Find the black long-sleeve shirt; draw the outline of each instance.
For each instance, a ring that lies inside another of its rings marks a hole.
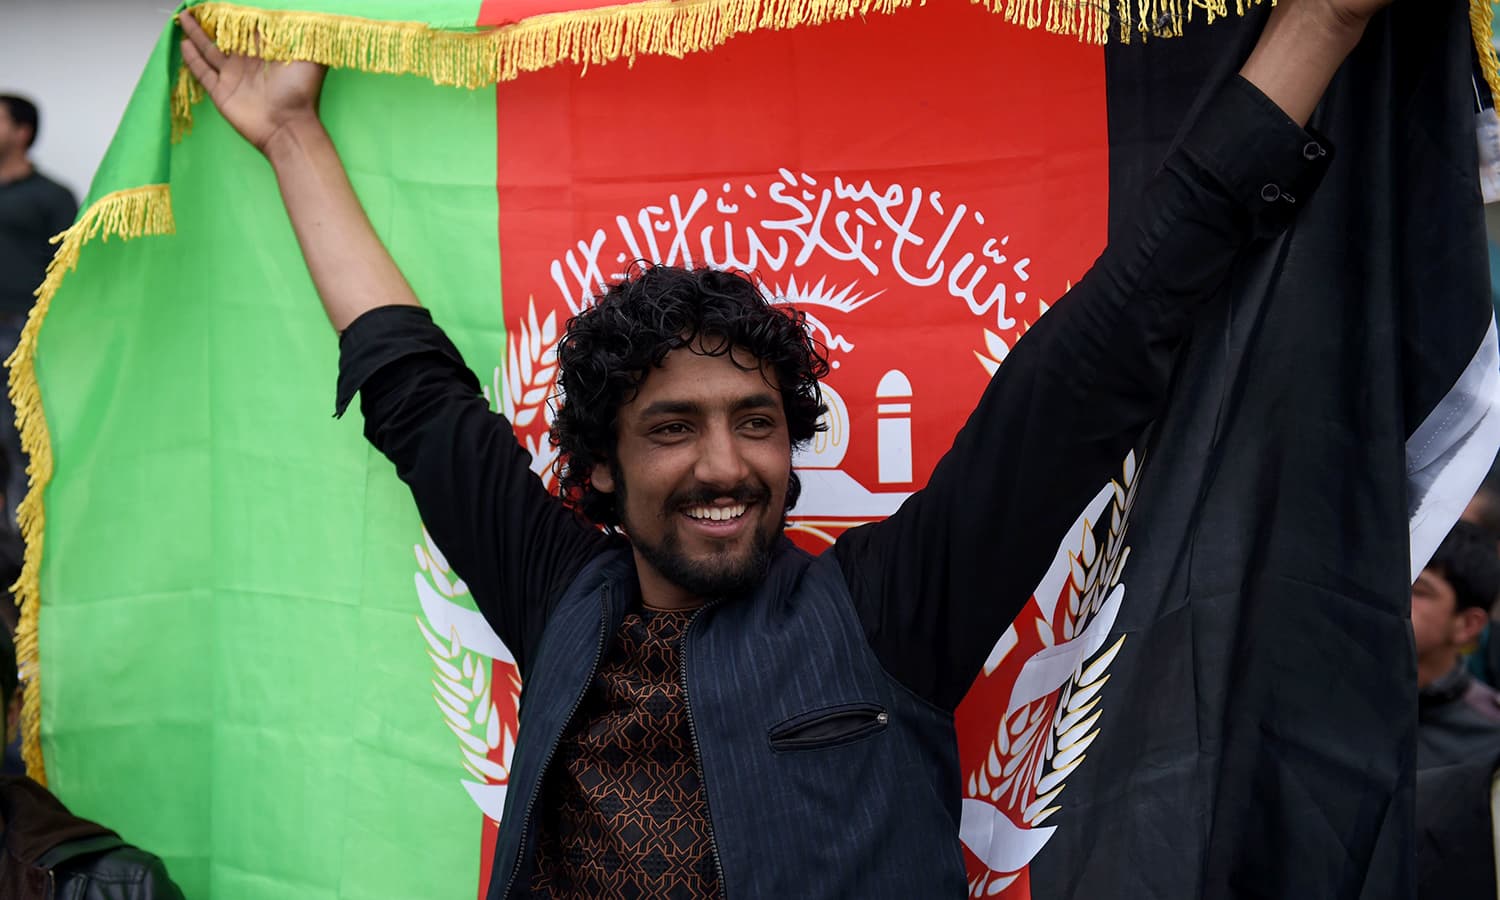
[[[77,213],[77,203],[68,189],[34,170],[27,175],[12,182],[0,182],[0,316],[14,321],[23,319],[35,300],[34,293],[42,283],[54,249],[49,239],[70,227]]]
[[[1216,292],[1247,244],[1280,231],[1309,196],[1330,160],[1327,144],[1299,127],[1254,87],[1238,77],[1225,86],[1140,198],[1135,224],[1107,248],[1086,276],[1016,344],[927,484],[886,521],[845,532],[833,547],[866,634],[887,671],[916,693],[945,709],[955,708],[1003,631],[1029,598],[1061,537],[1091,496],[1114,474],[1129,448],[1164,405],[1176,349],[1198,304]],[[424,309],[388,306],[362,315],[342,336],[337,411],[360,392],[367,438],[390,458],[411,489],[427,527],[524,671],[552,606],[581,566],[612,539],[585,524],[543,489],[505,418],[490,411],[476,379]]]

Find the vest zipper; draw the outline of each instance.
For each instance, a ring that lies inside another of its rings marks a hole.
[[[680,643],[680,675],[687,720],[692,744],[694,763],[699,775],[704,795],[705,809],[708,814],[710,830],[710,846],[719,882],[721,899],[727,900],[728,893],[711,812],[708,783],[701,758],[701,750],[692,710],[688,686],[687,666],[688,662],[688,641],[693,625],[702,613],[716,603],[712,602],[697,610],[690,618],[684,630]]]
[[[511,897],[525,854],[532,821],[532,815],[538,798],[545,788],[545,777],[564,733],[560,731],[550,748],[539,772],[537,781],[526,806],[515,864],[502,897],[507,898]],[[610,604],[610,589],[607,583],[602,592],[599,634],[597,649],[588,675],[563,724],[564,732],[572,721],[587,694],[595,676],[607,642]]]

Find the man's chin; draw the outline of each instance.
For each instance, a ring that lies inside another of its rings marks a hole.
[[[747,546],[726,547],[690,554],[667,548],[636,545],[645,560],[667,580],[696,597],[710,599],[735,596],[751,592],[764,581],[769,566],[770,546],[774,546],[774,541],[753,541]]]
[[[750,552],[729,560],[718,557],[693,561],[682,574],[685,578],[677,583],[694,594],[705,599],[735,596],[751,592],[764,581],[769,561],[764,555]]]

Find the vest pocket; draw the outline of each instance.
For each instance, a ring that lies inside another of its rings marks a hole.
[[[848,703],[800,714],[772,727],[768,732],[771,748],[779,751],[819,749],[848,743],[884,730],[889,722],[888,713],[878,705],[870,703]]]

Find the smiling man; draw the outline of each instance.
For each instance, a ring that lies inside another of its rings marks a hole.
[[[455,348],[431,320],[371,228],[316,111],[324,72],[310,64],[270,65],[220,52],[186,13],[183,57],[228,121],[270,159],[314,282],[341,341],[338,411],[360,394],[366,433],[410,487],[429,530],[521,667],[525,688],[489,897],[664,897],[935,898],[967,895],[959,838],[960,786],[952,713],[1048,562],[1062,532],[1164,404],[1177,344],[1198,304],[1215,293],[1246,246],[1278,232],[1308,200],[1330,160],[1330,148],[1303,128],[1332,76],[1384,0],[1285,0],[1239,75],[1224,86],[1145,193],[1133,227],[1013,350],[927,484],[885,522],[848,531],[820,558],[793,548],[781,531],[799,492],[791,455],[817,433],[826,361],[795,310],[768,303],[754,279],[738,273],[638,265],[570,323],[558,349],[560,395],[552,436],[559,451],[560,498],[547,494],[507,421],[491,411]]]
[[[638,573],[643,595],[662,607],[695,608],[709,598],[742,594],[760,583],[799,489],[790,463],[792,448],[812,439],[823,411],[816,383],[828,367],[796,312],[770,308],[753,282],[732,273],[645,266],[607,291],[591,314],[573,319],[557,351],[563,402],[554,421],[554,436],[566,456],[560,480],[562,494],[593,524],[623,528],[642,563]]]
[[[596,522],[623,526],[645,565],[638,572],[643,594],[655,595],[663,607],[693,608],[705,598],[737,595],[753,588],[762,578],[786,511],[791,445],[775,374],[753,360],[744,367],[722,365],[717,354],[698,335],[692,344],[670,353],[618,412],[613,454],[595,465],[585,481],[573,474],[571,486],[584,493],[613,494],[614,518],[602,509]],[[626,470],[634,486],[627,495]]]

